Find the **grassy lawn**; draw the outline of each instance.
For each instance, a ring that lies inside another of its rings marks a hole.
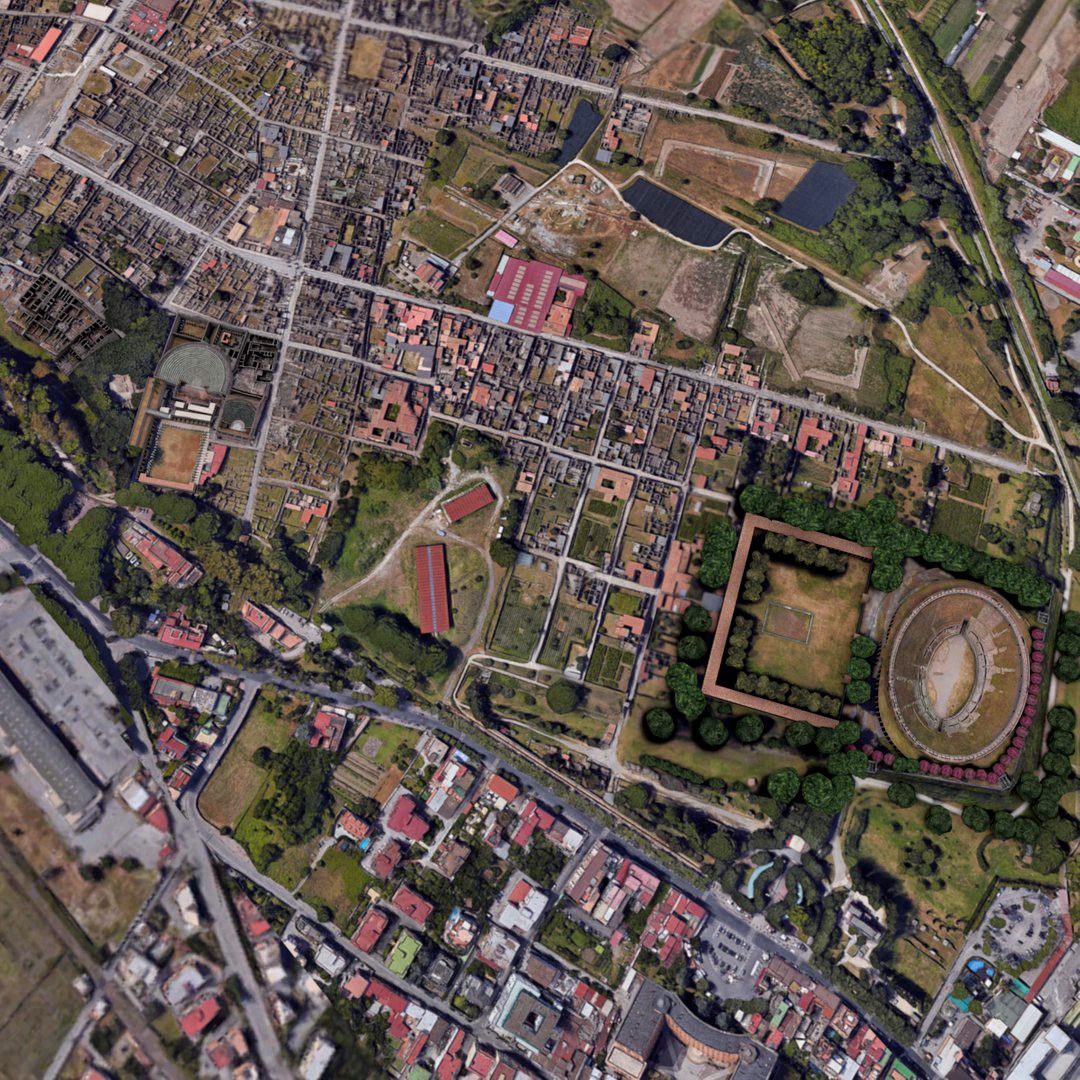
[[[252,754],[262,745],[278,752],[288,743],[296,727],[296,720],[279,715],[300,702],[268,686],[261,691],[247,719],[214,772],[199,799],[200,812],[215,828],[235,827],[262,788],[266,772],[251,763]]]
[[[1072,140],[1080,140],[1080,62],[1076,62],[1069,72],[1067,85],[1061,94],[1044,113],[1044,120],[1050,128]]]
[[[0,1028],[3,1044],[9,1048],[3,1057],[2,1075],[13,1080],[26,1080],[44,1075],[52,1058],[81,1009],[81,1001],[71,984],[79,969],[41,917],[34,904],[23,896],[6,877],[0,877],[0,915],[4,928],[0,944]]]
[[[358,746],[365,747],[371,737],[377,738],[381,744],[377,753],[370,759],[375,764],[385,768],[391,764],[400,747],[406,746],[410,749],[415,747],[420,734],[417,730],[399,725],[383,719],[373,719],[364,730],[357,742]]]
[[[0,337],[14,347],[28,356],[37,359],[46,359],[50,358],[50,353],[35,343],[17,333],[9,323],[7,312],[0,306]]]
[[[325,572],[324,596],[331,595],[366,575],[379,561],[402,531],[404,523],[412,521],[428,500],[422,493],[390,491],[374,488],[356,494],[356,512],[344,538],[342,549],[332,568]],[[363,455],[358,468],[363,469]]]
[[[305,882],[300,894],[302,899],[313,905],[324,904],[333,911],[333,920],[343,931],[351,920],[351,915],[374,879],[360,866],[359,855],[355,852],[342,852],[335,847],[328,850]]]
[[[805,688],[842,696],[851,640],[857,628],[861,597],[869,577],[870,563],[849,556],[847,572],[838,576],[816,573],[805,568],[771,559],[768,574],[769,586],[762,600],[745,608],[759,622],[748,661],[748,670],[780,678]],[[767,610],[770,601],[813,614],[808,639],[805,643],[764,631]]]
[[[429,211],[421,209],[413,213],[406,222],[406,230],[412,239],[436,254],[449,257],[467,244],[470,238],[469,234],[462,229],[448,222]]]
[[[282,854],[267,867],[266,874],[290,890],[294,890],[305,878],[322,838],[317,836],[302,844],[286,846],[277,829],[271,823],[255,818],[252,812],[245,812],[235,827],[234,837],[248,852],[257,863],[259,854],[266,845],[275,844],[282,848]],[[267,778],[255,798],[271,797],[273,792],[271,781]]]
[[[623,726],[618,747],[618,757],[622,762],[637,763],[643,754],[655,756],[696,771],[708,779],[721,778],[729,785],[759,779],[782,767],[791,767],[801,774],[809,768],[811,760],[798,753],[781,750],[772,750],[760,744],[745,747],[732,737],[721,749],[711,750],[702,748],[685,730],[669,742],[657,743],[649,739],[639,718],[632,714]]]

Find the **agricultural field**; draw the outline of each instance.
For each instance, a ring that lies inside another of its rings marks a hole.
[[[863,595],[871,568],[867,561],[848,555],[848,569],[843,575],[827,575],[773,559],[768,568],[768,587],[760,602],[739,607],[756,619],[757,628],[747,662],[747,670],[787,681],[804,688],[842,697],[851,641],[856,631]]]
[[[342,851],[335,846],[328,849],[315,865],[300,891],[300,898],[315,907],[326,906],[332,913],[332,920],[342,931],[347,931],[355,921],[354,914],[374,880],[361,866],[359,853],[352,851]]]
[[[957,499],[950,498],[939,501],[936,505],[931,529],[933,533],[945,535],[956,541],[972,546],[978,546],[979,532],[983,518],[983,512],[980,507]]]
[[[419,731],[377,717],[363,730],[342,762],[335,771],[331,783],[331,790],[347,804],[361,797],[370,797],[384,805],[400,780],[412,756],[419,737]]]
[[[570,548],[569,557],[604,568],[612,551],[624,503],[619,500],[608,502],[598,499],[588,499],[585,510],[581,514]]]
[[[490,638],[489,646],[492,651],[512,659],[530,660],[542,630],[551,596],[555,586],[555,575],[541,559],[528,566],[516,565],[507,584],[498,620]]]
[[[1068,138],[1080,142],[1080,60],[1073,65],[1069,72],[1065,89],[1044,112],[1043,117],[1049,127]]]
[[[628,688],[631,676],[635,653],[626,649],[615,639],[600,636],[591,656],[586,678],[588,682],[623,692]]]
[[[418,209],[405,220],[405,230],[410,239],[433,253],[449,258],[468,244],[471,237],[468,232],[426,209]]]
[[[561,670],[575,663],[582,652],[586,650],[591,639],[597,613],[595,608],[572,597],[564,587],[560,593],[543,648],[538,659],[541,664]]]
[[[33,902],[17,888],[15,875],[6,873],[0,877],[0,975],[0,1040],[11,1052],[4,1054],[3,1075],[11,1080],[31,1080],[45,1075],[52,1059],[79,1013],[83,1003],[71,984],[80,971],[60,939],[53,933]]]

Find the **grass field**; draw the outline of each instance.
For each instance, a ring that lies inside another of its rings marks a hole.
[[[1076,62],[1069,72],[1067,86],[1051,106],[1044,111],[1043,117],[1048,127],[1074,141],[1080,141],[1080,62]]]
[[[707,779],[720,778],[730,785],[761,779],[779,768],[790,767],[803,774],[811,764],[810,759],[793,751],[771,750],[761,743],[745,746],[732,739],[722,748],[715,750],[705,750],[691,737],[685,724],[675,739],[659,745],[649,739],[639,718],[632,715],[623,726],[618,747],[618,758],[625,762],[638,762],[643,753],[656,756],[701,773]]]
[[[976,11],[976,0],[955,0],[949,9],[947,14],[932,36],[934,44],[941,56],[945,57],[958,41],[973,19]]]
[[[861,596],[868,582],[870,564],[864,560],[849,556],[847,571],[841,575],[825,575],[771,559],[768,574],[769,587],[761,601],[745,607],[746,611],[756,617],[759,629],[755,635],[747,666],[748,670],[782,679],[799,686],[840,696],[843,692],[846,668],[850,655],[850,642],[858,623]],[[761,630],[767,625],[769,604],[782,604],[813,616],[805,643]]]
[[[616,533],[611,525],[583,515],[580,520],[571,544],[568,556],[600,567],[612,550]]]
[[[342,549],[332,568],[325,572],[323,595],[328,596],[363,577],[375,567],[402,531],[403,523],[412,521],[428,501],[422,493],[393,491],[370,488],[357,494],[355,515],[345,533]],[[363,472],[364,462],[362,455],[357,470]]]
[[[300,893],[302,899],[313,905],[324,904],[332,910],[334,923],[344,931],[352,921],[352,914],[374,879],[360,866],[359,855],[354,852],[343,852],[334,847],[327,851],[306,880]]]
[[[406,228],[409,235],[412,239],[434,253],[446,257],[450,257],[467,244],[471,236],[463,230],[428,211],[422,209],[415,212],[407,219]]]
[[[566,728],[570,738],[577,737],[594,743],[601,740],[609,724],[618,714],[622,698],[616,692],[597,687],[589,687],[578,708],[568,713],[556,714],[546,705],[546,686],[518,678],[506,672],[499,672],[492,675],[489,683],[495,712],[499,715],[542,727],[549,724],[556,724]]]
[[[199,811],[215,828],[235,827],[262,787],[267,772],[252,764],[251,755],[262,745],[278,752],[285,746],[295,730],[298,718],[287,718],[281,713],[288,713],[303,702],[299,699],[294,699],[268,686],[261,691],[247,719],[234,739],[224,757],[215,769],[199,799]]]
[[[0,1060],[0,1074],[11,1080],[28,1080],[45,1075],[53,1056],[79,1013],[82,1002],[71,984],[80,972],[60,941],[47,926],[34,905],[4,875],[0,877],[0,1046],[8,1048]]]
[[[978,507],[951,499],[944,499],[936,505],[931,528],[932,533],[943,534],[959,542],[973,546],[977,545],[983,518],[982,512]]]
[[[868,859],[898,879],[916,909],[917,918],[957,945],[964,938],[963,925],[975,913],[995,876],[1005,881],[1018,880],[1048,881],[1016,862],[1016,844],[993,840],[984,851],[990,871],[983,870],[977,859],[977,848],[985,835],[971,831],[954,815],[952,831],[942,836],[927,834],[924,823],[927,806],[920,802],[904,810],[887,801],[884,791],[860,791],[841,825],[846,835],[863,810],[868,811],[868,824],[858,843],[859,858]],[[923,981],[936,967],[930,960],[912,955],[913,948],[897,953],[903,963],[902,972],[931,994],[944,975],[939,973],[935,984]],[[936,859],[937,869],[928,873],[904,864],[911,862],[910,852],[928,836],[942,851]],[[947,967],[953,953],[936,943]],[[920,934],[930,944],[935,944],[928,935]]]
[[[63,842],[41,810],[7,774],[0,774],[0,822],[8,838],[35,871],[47,877],[45,885],[96,945],[115,947],[152,889],[156,876],[153,870],[143,868],[127,871],[117,864],[106,870],[101,881],[86,881],[78,872],[78,857]],[[18,830],[11,824],[17,822]]]

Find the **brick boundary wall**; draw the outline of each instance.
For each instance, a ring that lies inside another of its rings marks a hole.
[[[704,677],[702,689],[707,696],[788,720],[802,720],[818,727],[835,727],[839,720],[720,685],[717,681],[746,566],[755,534],[759,531],[771,532],[827,547],[842,553],[870,561],[873,553],[872,549],[841,538],[818,532],[805,530],[758,515],[747,515],[744,519],[728,582],[724,589],[724,597]]]

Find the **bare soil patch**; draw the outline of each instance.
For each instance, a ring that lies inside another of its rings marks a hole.
[[[359,33],[354,39],[349,57],[348,72],[351,78],[372,80],[378,77],[386,45],[385,39]]]
[[[691,254],[684,259],[660,300],[660,308],[672,317],[680,330],[702,341],[710,341],[714,333],[729,289],[734,268],[734,260],[730,257]]]

